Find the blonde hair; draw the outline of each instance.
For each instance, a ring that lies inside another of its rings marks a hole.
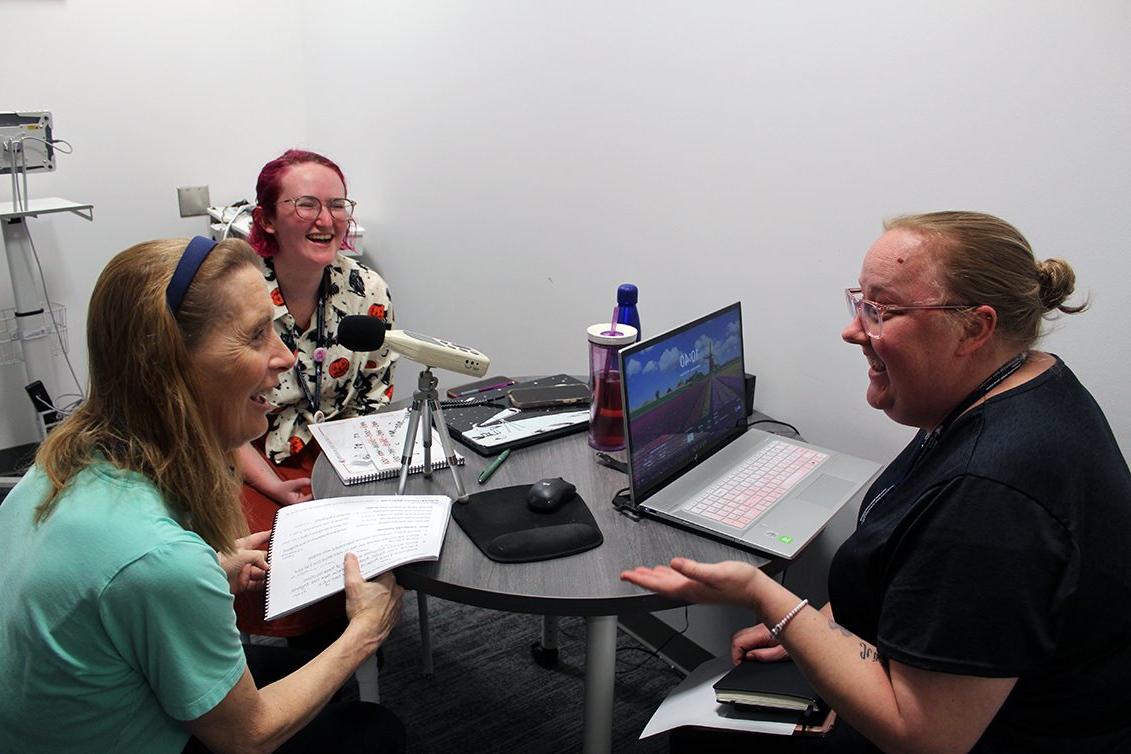
[[[997,331],[1002,338],[1022,348],[1028,348],[1041,336],[1041,320],[1057,312],[1075,314],[1088,308],[1087,300],[1079,306],[1070,306],[1064,303],[1075,289],[1075,273],[1065,260],[1057,258],[1037,261],[1028,241],[1014,226],[995,216],[971,211],[945,211],[900,216],[886,220],[884,230],[902,229],[916,233],[925,238],[937,254],[940,279],[951,303],[991,306],[997,313]]]
[[[37,453],[36,461],[49,478],[53,490],[36,511],[37,523],[49,517],[66,483],[100,456],[116,467],[140,473],[152,481],[186,528],[196,531],[212,548],[227,552],[247,530],[239,500],[240,482],[231,450],[221,446],[197,393],[194,378],[193,352],[210,330],[225,319],[221,314],[232,301],[226,293],[226,282],[237,269],[258,264],[256,255],[244,241],[226,240],[217,245],[199,268],[175,316],[167,307],[165,290],[187,244],[186,240],[159,240],[138,244],[116,255],[103,270],[95,286],[88,311],[89,391],[85,402],[49,434]]]

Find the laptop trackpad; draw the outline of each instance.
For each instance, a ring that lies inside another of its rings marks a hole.
[[[822,474],[797,495],[799,499],[829,508],[836,506],[846,495],[852,492],[855,486],[852,482],[826,474]]]

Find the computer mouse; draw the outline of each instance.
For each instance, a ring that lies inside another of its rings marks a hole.
[[[573,497],[576,492],[576,486],[559,477],[557,478],[545,478],[531,486],[527,494],[527,505],[530,510],[542,513],[551,513],[558,510],[566,502]]]

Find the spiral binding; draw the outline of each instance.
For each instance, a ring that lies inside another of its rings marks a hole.
[[[398,477],[400,473],[400,467],[390,469],[386,469],[379,472],[369,473],[359,476],[352,476],[348,479],[342,479],[344,484],[349,485],[391,479]],[[448,468],[450,464],[446,458],[441,458],[432,462],[432,470]],[[423,473],[425,464],[421,463],[412,464],[409,468],[409,474]],[[461,456],[457,461],[456,466],[464,466],[465,460]]]
[[[264,592],[264,621],[267,621],[269,612],[268,596],[270,595],[271,572],[268,568],[265,579]],[[268,563],[273,562],[273,548],[275,536],[273,526],[272,532],[269,538],[267,556]]]

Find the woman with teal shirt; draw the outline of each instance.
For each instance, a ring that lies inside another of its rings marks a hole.
[[[271,326],[272,305],[254,254],[243,241],[212,242],[199,237],[190,241],[156,241],[137,245],[116,256],[103,271],[92,295],[88,320],[89,398],[42,443],[34,467],[0,506],[0,578],[6,593],[0,604],[0,671],[6,686],[0,698],[0,751],[112,751],[116,752],[402,750],[404,730],[387,709],[360,702],[328,703],[339,687],[384,641],[399,614],[401,591],[390,575],[365,583],[352,554],[344,562],[348,625],[340,638],[296,672],[258,689],[241,647],[233,609],[233,593],[261,586],[267,564],[260,550],[267,533],[246,534],[233,451],[266,430],[267,395],[294,360]]]

